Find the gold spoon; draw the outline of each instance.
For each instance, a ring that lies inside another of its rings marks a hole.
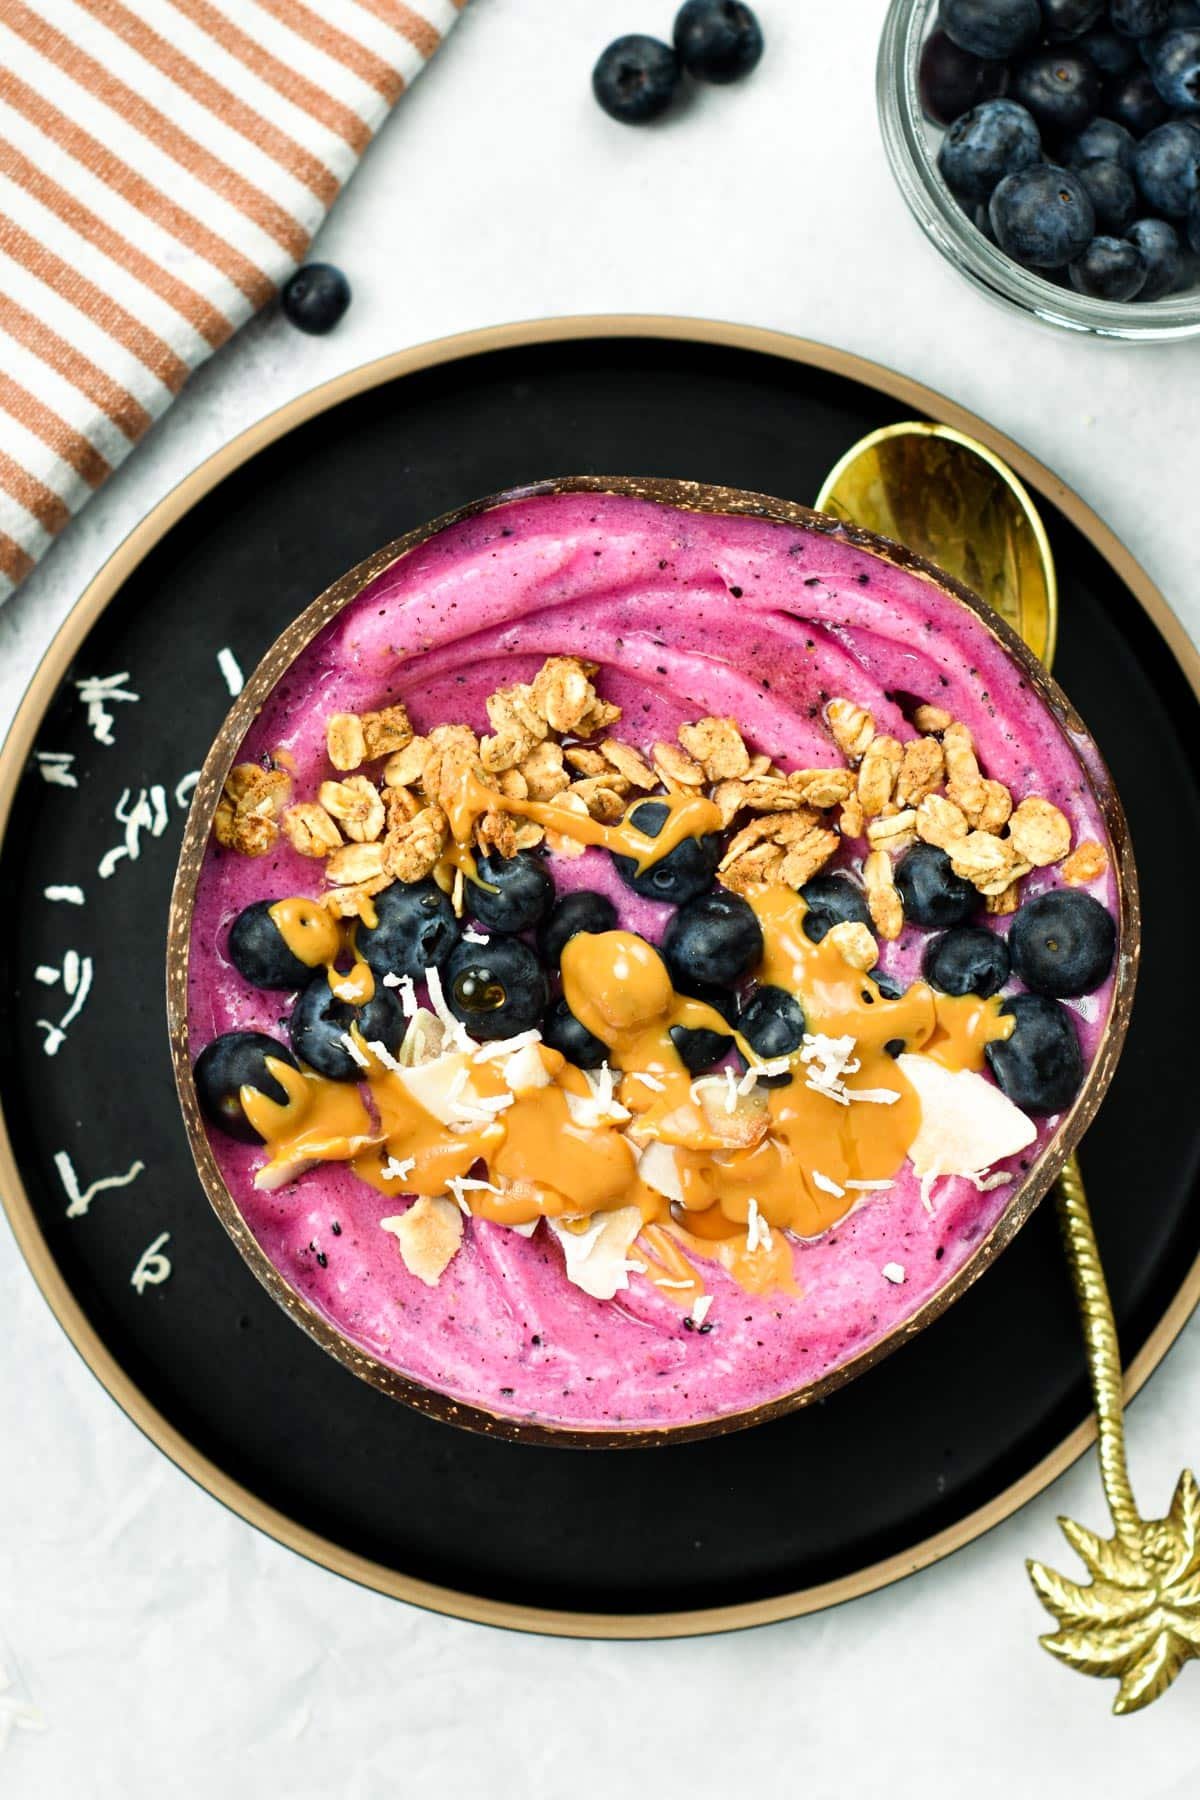
[[[1092,1578],[1080,1585],[1031,1560],[1027,1565],[1035,1590],[1059,1627],[1040,1641],[1054,1656],[1083,1673],[1121,1679],[1113,1712],[1127,1714],[1146,1706],[1170,1686],[1188,1659],[1200,1656],[1200,1488],[1190,1470],[1182,1472],[1167,1517],[1146,1522],[1137,1511],[1128,1474],[1123,1413],[1123,1380],[1115,1321],[1078,1162],[1072,1154],[1055,1185],[1056,1210],[1080,1312],[1098,1429],[1100,1469],[1116,1534],[1108,1540],[1063,1517],[1058,1523]],[[1028,492],[1005,462],[981,444],[946,425],[913,420],[885,427],[856,442],[830,472],[815,503],[818,509],[891,538],[934,562],[990,602],[1048,668],[1055,653],[1058,585],[1045,527]]]

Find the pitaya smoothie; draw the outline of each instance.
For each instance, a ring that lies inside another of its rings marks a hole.
[[[325,774],[325,719],[403,702],[418,733],[450,721],[488,730],[483,700],[503,683],[531,680],[546,656],[575,655],[597,663],[596,690],[622,708],[621,735],[645,747],[705,713],[737,719],[748,746],[787,770],[839,764],[824,710],[834,695],[868,708],[880,732],[911,740],[911,698],[934,703],[971,728],[983,770],[1018,796],[1037,792],[1062,810],[1074,840],[1111,847],[1088,767],[1089,745],[1068,738],[1006,652],[971,613],[932,583],[824,531],[739,516],[704,514],[614,495],[568,493],[511,502],[446,529],[387,568],[319,635],[276,686],[238,753],[241,759],[290,756],[296,800],[312,798]],[[795,1291],[750,1292],[715,1262],[703,1271],[711,1306],[701,1333],[663,1290],[637,1275],[611,1300],[593,1299],[565,1279],[561,1247],[544,1227],[528,1237],[482,1219],[469,1220],[461,1248],[435,1287],[414,1279],[378,1221],[397,1206],[343,1164],[324,1164],[274,1192],[255,1187],[263,1147],[209,1134],[221,1173],[251,1232],[284,1280],[355,1345],[419,1383],[489,1412],[571,1428],[612,1430],[677,1426],[744,1412],[827,1376],[902,1326],[953,1278],[1000,1218],[1061,1120],[1039,1117],[1035,1142],[1003,1166],[1015,1180],[980,1191],[968,1178],[944,1177],[930,1196],[907,1165],[888,1191],[869,1195],[821,1238],[790,1243]],[[256,860],[209,849],[197,890],[189,978],[189,1028],[193,1055],[221,1032],[257,1030],[285,1040],[289,997],[248,986],[226,956],[228,925],[251,902],[321,892],[321,866],[283,841]],[[633,895],[602,848],[547,859],[559,894],[580,886],[610,895],[624,927],[657,943],[672,909]],[[1070,1002],[1086,1066],[1095,1058],[1110,1014],[1113,980]],[[904,987],[918,978],[927,933],[909,927],[881,948],[878,970]],[[1119,905],[1111,855],[1089,889],[1115,916]],[[1063,881],[1050,866],[1025,877],[1024,899]],[[860,871],[867,845],[846,841],[833,866]]]

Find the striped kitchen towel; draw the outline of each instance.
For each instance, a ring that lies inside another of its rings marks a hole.
[[[390,107],[433,53],[466,0],[125,0],[0,0],[0,600],[9,594],[83,502],[146,432],[193,370],[271,297],[304,257],[312,237]]]

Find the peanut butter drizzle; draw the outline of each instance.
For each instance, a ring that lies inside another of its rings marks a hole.
[[[680,1198],[669,1199],[638,1175],[638,1155],[620,1120],[584,1125],[574,1118],[569,1098],[592,1099],[589,1080],[553,1049],[536,1046],[543,1079],[513,1091],[504,1080],[501,1062],[458,1057],[476,1101],[504,1097],[509,1103],[482,1122],[442,1124],[357,1036],[368,1103],[355,1084],[333,1082],[268,1061],[289,1096],[285,1106],[244,1088],[247,1116],[266,1141],[276,1170],[321,1160],[349,1160],[358,1176],[388,1196],[446,1193],[448,1181],[474,1173],[498,1187],[470,1189],[471,1214],[508,1226],[637,1205],[645,1224],[636,1249],[665,1296],[687,1308],[704,1288],[688,1253],[717,1260],[747,1289],[794,1288],[789,1234],[815,1239],[836,1224],[871,1190],[847,1187],[848,1182],[891,1182],[899,1171],[920,1126],[920,1102],[885,1046],[899,1040],[953,1068],[981,1068],[987,1042],[1009,1035],[1014,1021],[999,1015],[1000,1000],[944,997],[919,980],[897,1001],[885,999],[873,979],[850,966],[830,939],[814,945],[802,931],[806,903],[788,888],[768,887],[748,896],[764,933],[760,979],[798,995],[811,1033],[853,1039],[858,1067],[843,1075],[848,1105],[812,1088],[799,1053],[789,1058],[791,1083],[737,1094],[724,1075],[691,1078],[670,1035],[674,1026],[709,1029],[733,1038],[750,1067],[762,1065],[756,1053],[714,1008],[675,993],[660,953],[633,932],[576,935],[562,953],[563,994],[572,1012],[609,1050],[636,1143],[672,1146]],[[897,1096],[889,1104],[852,1098],[860,1088]],[[757,1246],[749,1249],[752,1207],[758,1214]]]

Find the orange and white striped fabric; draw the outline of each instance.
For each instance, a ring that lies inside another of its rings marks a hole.
[[[79,507],[139,440],[196,368],[286,281],[388,110],[436,49],[466,0],[90,0],[0,0],[0,600],[12,591]]]

